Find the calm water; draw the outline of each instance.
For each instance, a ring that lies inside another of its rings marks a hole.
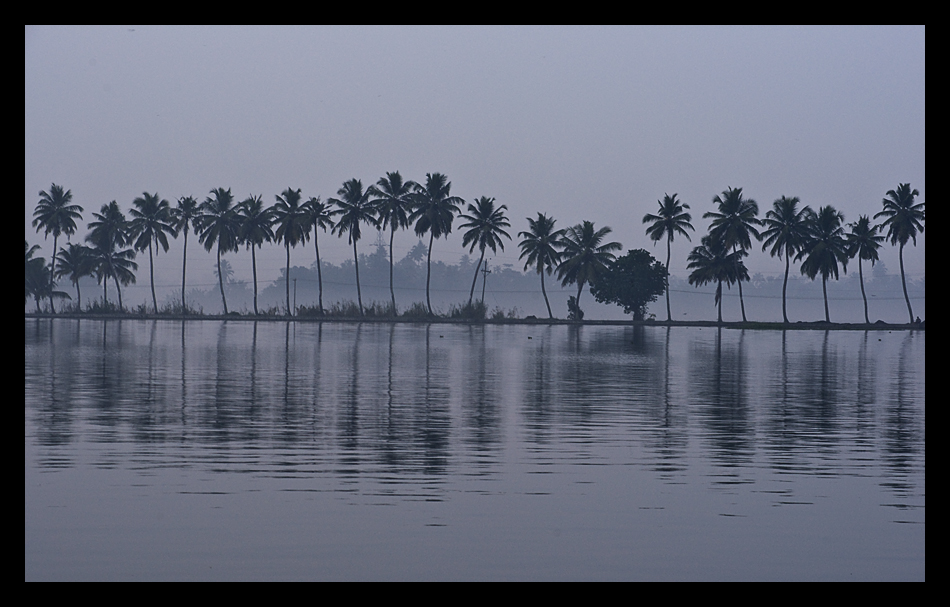
[[[925,567],[925,333],[718,330],[709,328],[489,326],[70,320],[27,319],[25,338],[25,578],[37,580],[923,580]]]

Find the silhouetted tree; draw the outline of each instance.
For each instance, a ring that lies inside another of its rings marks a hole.
[[[153,249],[153,242],[167,252],[169,247],[168,240],[166,234],[175,235],[175,230],[168,200],[160,199],[158,193],[150,194],[144,191],[142,196],[135,199],[130,214],[133,218],[130,224],[130,235],[133,240],[133,245],[136,250],[143,251],[147,248],[149,252],[150,270],[150,282],[154,313],[158,313],[154,282]]]
[[[349,243],[353,245],[358,301],[361,317],[364,313],[361,298],[357,249],[357,243],[361,236],[360,223],[366,223],[378,229],[379,225],[375,216],[376,211],[375,206],[369,201],[370,191],[364,191],[360,180],[352,179],[343,184],[337,193],[340,199],[332,198],[327,201],[334,204],[339,208],[336,212],[340,217],[332,231],[341,237],[345,233],[349,233]]]
[[[756,217],[758,213],[758,206],[755,200],[743,198],[742,189],[729,187],[720,195],[715,196],[713,200],[718,206],[718,212],[706,212],[703,217],[713,219],[709,231],[712,238],[721,240],[727,250],[732,249],[734,253],[739,250],[748,251],[751,247],[751,238],[762,239],[754,226],[761,223]],[[746,321],[742,288],[741,282],[749,278],[742,278],[737,268],[736,273],[740,299],[740,305],[743,321]]]
[[[81,220],[82,206],[71,204],[72,200],[71,190],[65,190],[54,182],[48,192],[44,191],[39,192],[40,199],[33,214],[34,218],[32,224],[38,233],[42,228],[46,238],[51,232],[54,236],[53,253],[49,270],[49,295],[51,312],[56,313],[53,305],[54,279],[55,268],[59,234],[66,234],[67,238],[76,231],[76,220]]]
[[[626,314],[633,314],[635,322],[644,320],[647,305],[655,300],[667,289],[668,273],[664,266],[643,249],[628,250],[626,255],[618,258],[607,266],[606,271],[599,275],[591,286],[591,291],[596,301],[603,303],[612,303],[622,306]]]
[[[671,245],[675,233],[680,233],[689,240],[691,239],[685,229],[695,230],[691,224],[691,215],[683,210],[689,209],[689,205],[682,203],[676,199],[677,194],[675,193],[671,196],[665,195],[663,201],[658,201],[659,210],[656,215],[648,214],[643,217],[643,222],[652,224],[646,231],[647,235],[655,242],[665,238],[667,242],[668,255],[666,264],[667,276],[669,271],[671,255]],[[667,321],[671,321],[671,312],[668,282],[666,292],[666,298],[668,317]]]
[[[602,243],[607,234],[613,232],[609,226],[595,231],[593,222],[585,221],[566,229],[560,241],[560,263],[557,269],[558,278],[562,281],[562,287],[571,284],[578,284],[576,304],[579,309],[579,300],[585,284],[592,284],[606,269],[609,264],[615,260],[615,255],[611,252],[622,249],[622,245],[617,242]]]
[[[749,253],[739,248],[730,253],[726,247],[723,240],[715,238],[707,234],[701,238],[701,245],[694,248],[688,257],[688,268],[693,270],[688,277],[689,284],[700,286],[713,282],[717,283],[714,300],[718,308],[718,322],[722,324],[722,286],[724,282],[728,285],[737,282],[740,278],[748,280],[748,271],[740,259]]]
[[[254,295],[253,302],[255,315],[259,314],[258,307],[258,294],[256,260],[255,249],[262,246],[263,242],[272,242],[275,237],[272,229],[273,219],[271,208],[265,208],[262,195],[255,196],[251,195],[242,202],[237,211],[240,222],[239,239],[252,251],[252,267],[254,287]]]
[[[511,237],[503,228],[511,226],[504,214],[507,209],[507,205],[502,205],[496,209],[494,205],[494,198],[482,197],[476,200],[476,204],[468,204],[469,215],[461,215],[461,218],[468,220],[467,223],[461,224],[459,228],[469,228],[463,235],[463,247],[468,246],[470,254],[477,245],[480,250],[480,258],[475,270],[468,305],[471,306],[479,269],[484,259],[486,247],[497,253],[497,248],[505,249],[500,236],[511,239]]]
[[[276,226],[275,235],[277,242],[283,242],[286,250],[286,270],[285,274],[286,302],[286,312],[288,316],[292,315],[290,303],[290,248],[307,241],[310,227],[306,210],[300,204],[301,198],[300,189],[294,190],[288,187],[279,195],[275,196],[277,202],[272,208]]]
[[[558,250],[564,233],[564,230],[554,230],[555,219],[549,217],[539,212],[537,219],[526,218],[529,223],[529,230],[518,233],[523,240],[518,244],[522,251],[518,259],[527,258],[524,268],[526,271],[529,266],[533,266],[541,278],[541,289],[549,314],[549,318],[554,318],[545,288],[544,281],[544,273],[551,274],[560,261],[560,254]]]
[[[389,262],[390,266],[390,282],[392,313],[397,315],[394,291],[393,270],[394,265],[393,256],[393,244],[395,231],[400,228],[408,228],[413,207],[412,193],[420,187],[412,180],[404,182],[399,172],[387,172],[386,177],[379,179],[376,185],[368,187],[368,191],[373,198],[373,202],[376,207],[382,229],[390,228]]]
[[[225,316],[228,312],[221,266],[221,255],[226,252],[238,250],[240,222],[230,189],[214,188],[199,208],[200,214],[197,220],[199,227],[199,240],[208,252],[217,245],[217,264],[219,285]]]
[[[838,266],[839,261],[846,273],[847,247],[842,226],[845,216],[831,206],[827,205],[808,215],[808,239],[796,259],[804,259],[801,269],[802,273],[812,279],[821,274],[825,312],[825,321],[830,323],[826,283],[829,276],[833,276],[837,280],[839,275]]]
[[[120,283],[124,285],[132,284],[136,281],[134,272],[138,267],[134,261],[135,251],[131,248],[126,248],[131,242],[129,231],[129,224],[115,200],[101,206],[100,213],[93,213],[94,220],[88,224],[90,231],[85,240],[90,243],[96,271],[97,280],[104,286],[103,305],[107,306],[107,280],[113,278],[117,290],[119,311],[123,311]]]
[[[442,173],[429,173],[424,186],[416,184],[413,193],[414,210],[409,219],[410,223],[415,221],[415,232],[419,237],[429,232],[430,238],[427,260],[426,294],[428,313],[433,315],[430,296],[431,266],[431,258],[432,246],[435,238],[440,238],[451,233],[454,217],[460,211],[459,206],[465,202],[459,197],[450,195],[451,184]]]
[[[333,226],[332,215],[329,205],[322,202],[319,197],[311,197],[303,206],[306,212],[309,225],[313,229],[319,292],[318,301],[321,316],[324,312],[322,296],[323,295],[322,272],[318,241],[318,234],[320,230],[325,231]]]
[[[773,202],[773,208],[766,213],[762,223],[766,228],[762,233],[763,242],[762,251],[771,246],[770,256],[777,256],[781,259],[784,254],[786,264],[783,285],[783,318],[785,323],[789,322],[787,314],[786,300],[787,286],[791,258],[801,250],[808,237],[807,220],[812,211],[809,206],[798,209],[799,198],[783,196]]]
[[[187,309],[185,299],[187,250],[187,242],[189,229],[193,229],[195,234],[198,235],[198,226],[196,222],[199,215],[199,206],[197,201],[191,196],[179,198],[176,208],[171,209],[172,223],[177,233],[184,234],[183,264],[182,275],[182,294],[181,308],[183,315]]]
[[[879,259],[878,251],[881,247],[884,237],[877,234],[878,226],[871,224],[868,216],[862,215],[856,223],[848,224],[851,229],[845,236],[847,244],[847,254],[849,259],[858,258],[859,278],[864,307],[865,323],[870,324],[868,312],[868,304],[864,286],[862,265],[861,260],[869,260],[873,266]]]
[[[57,277],[68,277],[77,290],[77,311],[81,311],[81,292],[79,284],[81,278],[94,275],[94,267],[90,248],[83,245],[74,243],[70,243],[67,248],[60,248],[60,265],[56,272]]]
[[[925,219],[925,203],[915,203],[915,199],[919,194],[918,190],[910,188],[910,183],[900,184],[896,190],[889,190],[882,202],[884,209],[873,218],[885,217],[880,227],[887,229],[887,239],[894,245],[899,245],[899,257],[903,290],[911,323],[915,322],[906,286],[906,281],[903,260],[903,248],[911,239],[916,247],[916,234],[924,231],[923,223]]]

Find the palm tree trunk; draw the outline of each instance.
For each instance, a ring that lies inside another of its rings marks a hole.
[[[182,284],[182,314],[185,314],[186,310],[185,296],[186,280],[187,243],[187,239],[188,227],[186,223],[184,231],[184,244],[183,261]]]
[[[258,308],[258,295],[257,282],[256,261],[255,246],[252,242],[251,251],[252,249],[252,266],[254,286],[254,311],[255,315],[259,315]]]
[[[789,322],[787,315],[786,301],[787,285],[790,263],[789,254],[786,250],[786,266],[784,279],[783,284],[783,315],[784,323],[788,324]]]
[[[124,311],[121,294],[121,290],[117,275],[114,275],[114,280],[117,288],[118,298],[118,304],[120,312]]]
[[[427,256],[427,270],[426,293],[428,311],[430,316],[433,315],[430,297],[430,288],[431,266],[431,252],[434,239],[434,232],[430,232],[430,243]]]
[[[318,292],[319,290],[318,301],[319,309],[322,316],[324,312],[322,300],[322,274],[318,243],[318,231],[317,226],[314,226],[314,236],[316,259],[318,274]]]
[[[474,290],[477,280],[478,273],[484,258],[485,249],[481,249],[481,256],[476,268],[471,287],[470,292],[470,296],[468,304],[470,307],[472,304]]]
[[[901,274],[903,291],[909,314],[910,324],[914,323],[914,318],[909,297],[907,292],[906,283],[903,260],[903,251],[904,245],[902,242],[899,249],[899,255]]]
[[[722,308],[722,282],[721,279],[718,283],[716,294],[718,299],[718,323],[721,324],[722,322],[722,316],[721,312]]]
[[[152,242],[150,239],[149,243],[150,263],[150,283],[153,302],[154,313],[157,314],[158,313],[157,306],[157,301],[155,292],[154,279],[153,255],[152,246]]]
[[[395,230],[395,224],[392,224],[390,246],[390,287],[391,293],[392,315],[396,317],[396,305],[394,291],[393,269],[394,265],[393,260],[393,245]]]
[[[289,290],[290,278],[289,274],[290,266],[290,246],[289,242],[285,237],[286,259],[285,286],[286,286],[286,315],[291,317],[290,298],[290,288]]]
[[[736,276],[740,298],[740,305],[743,323],[747,321],[744,306],[744,302],[741,283],[742,283],[741,277],[739,275],[739,262],[737,258],[736,265]],[[737,247],[734,247],[734,252],[737,252]]]
[[[549,312],[549,318],[554,319],[553,315],[545,288],[544,281],[544,272],[543,267],[540,272],[541,278],[541,283],[542,293],[544,297],[548,312]]]
[[[672,232],[670,232],[668,239],[668,252],[666,268],[667,272],[666,298],[668,317],[668,321],[671,321],[670,292],[669,294],[669,271],[671,256],[671,250]]]
[[[859,271],[859,276],[862,295],[863,300],[864,304],[864,311],[866,324],[870,324],[868,312],[868,305],[864,286],[863,279],[863,274],[861,261],[861,257],[858,255]]]
[[[219,278],[219,286],[222,298],[223,305],[224,309],[224,314],[227,315],[228,311],[225,295],[223,287],[223,277],[221,269],[221,254],[220,243],[217,250],[217,266]]]
[[[361,315],[361,316],[365,316],[362,304],[361,297],[361,292],[359,275],[358,260],[356,241],[355,237],[353,240],[354,257],[355,263],[356,279],[358,294],[358,303]]]
[[[75,284],[76,284],[77,292],[77,312],[81,312],[81,293],[79,285],[79,281],[77,280]]]
[[[55,310],[53,304],[53,295],[54,275],[56,258],[57,248],[58,236],[54,234],[54,241],[53,254],[51,263],[50,290],[49,296],[51,313],[55,314]],[[905,291],[906,294],[906,288]]]
[[[825,313],[825,321],[830,323],[829,309],[828,304],[827,292],[826,287],[827,278],[823,275],[823,281],[822,281],[824,301]]]

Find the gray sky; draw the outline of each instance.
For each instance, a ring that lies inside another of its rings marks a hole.
[[[797,196],[814,209],[831,203],[850,221],[879,212],[886,191],[908,181],[926,201],[924,147],[924,27],[163,27],[130,25],[95,27],[25,27],[25,237],[49,258],[52,243],[30,225],[39,193],[54,182],[72,190],[74,202],[85,208],[79,239],[100,205],[116,199],[126,212],[142,191],[157,192],[172,203],[185,194],[203,200],[214,187],[230,187],[237,200],[261,193],[269,205],[285,187],[301,188],[303,196],[334,197],[344,181],[357,177],[368,187],[389,171],[399,170],[404,178],[423,181],[427,172],[443,172],[452,183],[452,192],[467,201],[487,195],[508,206],[514,240],[492,262],[520,267],[516,236],[539,211],[554,216],[560,229],[584,220],[613,227],[612,237],[627,249],[643,247],[665,262],[665,248],[647,239],[641,219],[668,192],[690,205],[696,230],[691,241],[674,241],[672,274],[686,277],[686,254],[709,226],[701,214],[715,209],[711,199],[731,185],[758,201],[762,215],[780,195]],[[180,278],[181,238],[156,260],[157,282],[175,286]],[[321,234],[321,258],[337,264],[353,254],[345,239]],[[746,261],[751,272],[781,276],[785,264],[758,248]],[[285,262],[282,248],[274,243],[259,258],[262,280],[274,279]],[[189,238],[189,275],[210,274],[215,259]],[[434,256],[454,264],[463,252],[457,223],[450,239],[436,242]],[[905,252],[905,267],[912,278],[924,274],[924,237]],[[250,254],[229,254],[237,279],[250,279]],[[293,250],[293,264],[310,266],[314,259],[313,244]],[[396,236],[397,260],[418,241],[410,231]],[[898,273],[897,247],[886,246],[882,257],[891,273]],[[360,241],[361,251],[370,252],[372,231]],[[140,259],[140,282],[147,279],[147,260]]]

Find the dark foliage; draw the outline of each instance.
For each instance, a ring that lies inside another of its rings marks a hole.
[[[617,259],[607,267],[607,271],[599,276],[592,286],[591,291],[597,302],[604,303],[612,303],[622,306],[625,313],[634,314],[634,320],[644,320],[647,305],[655,300],[666,291],[668,273],[664,266],[643,249],[628,250],[626,255]]]

